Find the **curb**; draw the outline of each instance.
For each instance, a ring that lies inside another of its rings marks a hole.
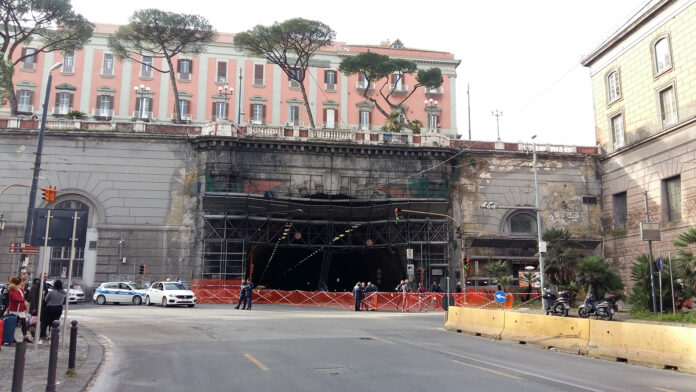
[[[88,346],[86,358],[77,364],[76,372],[76,376],[64,376],[64,381],[59,387],[60,392],[87,392],[89,388],[98,374],[104,362],[104,357],[105,348],[104,344],[100,341],[99,336],[94,334],[94,332],[84,326],[80,326],[79,332],[79,336]]]

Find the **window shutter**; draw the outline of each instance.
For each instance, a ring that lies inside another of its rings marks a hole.
[[[193,74],[193,60],[188,60],[189,62],[189,74]]]
[[[33,105],[33,91],[29,91],[29,105]]]
[[[215,120],[216,119],[217,119],[216,113],[217,114],[216,110],[217,106],[217,102],[213,101],[212,105],[212,109],[211,113],[212,117],[211,118]]]
[[[262,123],[266,124],[266,105],[262,105]]]
[[[227,103],[225,103],[225,112],[223,113],[226,115],[222,118],[229,118],[229,112],[228,107],[229,109],[229,104]]]
[[[68,103],[69,110],[73,110],[73,99],[74,95],[72,94],[68,94],[69,98],[69,105]]]
[[[227,63],[225,62],[218,62],[218,66],[217,75],[219,76],[226,77],[227,65]]]
[[[177,73],[180,73],[181,71],[181,64],[182,60],[180,59],[178,59],[177,62]]]
[[[148,106],[147,107],[148,112],[153,112],[153,99],[151,98],[146,98]]]
[[[109,110],[113,110],[114,108],[114,98],[113,96],[109,96],[108,99],[109,104],[108,108]]]
[[[329,83],[329,78],[328,80],[329,75],[329,71],[327,70],[325,70],[324,73],[324,77],[325,83]]]
[[[371,112],[367,112],[368,114],[368,124],[372,125],[372,116]]]
[[[60,102],[60,93],[56,93],[55,96],[55,98],[54,107],[58,107]]]
[[[25,47],[23,47],[21,51],[21,57],[22,57],[26,56],[27,48]],[[27,60],[25,59],[21,60],[23,61]]]
[[[247,122],[252,122],[250,121],[254,120],[254,105],[252,104],[250,104],[248,115],[248,119]]]
[[[97,95],[96,97],[96,101],[95,110],[99,110],[100,108],[101,99],[102,95]]]
[[[136,94],[135,107],[135,112],[139,112],[140,110],[140,106],[141,100]]]
[[[191,109],[191,101],[186,101],[186,115],[190,115]]]
[[[323,124],[326,125],[327,121],[327,110],[325,107],[323,110]]]

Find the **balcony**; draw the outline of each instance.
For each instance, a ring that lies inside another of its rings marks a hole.
[[[374,83],[369,83],[369,87],[367,81],[357,81],[356,84],[356,89],[360,91],[367,89],[369,90],[373,90],[376,88],[375,87]]]
[[[336,91],[337,88],[335,83],[325,83],[324,86],[325,91]]]
[[[36,63],[34,62],[30,62],[24,61],[26,62],[22,62],[21,65],[20,69],[23,71],[27,71],[31,72],[35,71],[36,67]]]
[[[397,84],[395,87],[392,83],[390,86],[390,92],[392,92],[392,94],[404,94],[408,93],[409,89],[409,86],[404,84]]]
[[[94,109],[92,113],[92,116],[96,118],[106,119],[110,119],[113,118],[114,109],[108,109],[100,108],[98,109]]]
[[[151,120],[153,117],[153,113],[150,111],[134,111],[132,115],[133,118],[137,118],[141,120]]]
[[[300,89],[300,85],[299,82],[295,81],[296,80],[291,80],[289,83],[289,87],[292,89]]]
[[[443,89],[442,87],[439,87],[435,88],[426,88],[425,91],[426,95],[431,96],[438,96],[438,97],[443,95]]]
[[[34,111],[34,107],[33,105],[19,104],[17,106],[17,112],[20,113],[33,113]]]
[[[63,106],[59,106],[57,107],[53,107],[51,111],[52,114],[55,115],[63,116],[65,115],[73,109],[71,107]]]
[[[177,73],[177,76],[179,81],[188,82],[191,80],[191,73]]]
[[[223,84],[227,83],[227,77],[225,76],[217,76],[216,81],[217,84]]]

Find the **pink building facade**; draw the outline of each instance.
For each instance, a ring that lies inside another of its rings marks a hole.
[[[82,111],[95,121],[127,121],[136,118],[157,122],[171,122],[176,109],[181,110],[182,118],[192,123],[203,124],[218,120],[229,120],[242,125],[252,124],[276,126],[309,127],[309,118],[298,86],[285,75],[278,66],[267,63],[264,59],[247,57],[233,45],[233,35],[224,33],[200,56],[175,58],[173,62],[181,104],[177,109],[168,74],[162,74],[153,68],[168,69],[164,59],[141,58],[144,63],[152,63],[154,68],[132,61],[118,61],[107,45],[107,38],[118,26],[98,25],[94,35],[84,49],[73,53],[42,53],[16,67],[14,78],[19,114],[23,116],[40,115],[49,67],[62,60],[64,66],[55,71],[48,108],[51,116],[60,117],[72,110]],[[384,43],[374,46],[349,45],[338,42],[316,53],[311,62],[304,81],[316,127],[321,128],[351,130],[379,130],[385,123],[385,118],[362,94],[366,88],[370,96],[377,98],[382,84],[387,83],[386,89],[392,87],[392,80],[383,80],[370,87],[361,81],[359,75],[348,76],[337,70],[342,59],[361,52],[370,51],[415,61],[420,68],[440,67],[445,82],[437,89],[420,88],[405,102],[410,120],[418,119],[425,124],[425,131],[436,132],[452,138],[457,136],[456,99],[456,69],[460,62],[451,53],[405,48],[398,39],[394,44]],[[415,75],[405,75],[396,85],[393,101],[408,95],[416,84]],[[0,110],[0,114],[9,115],[9,108],[6,104]]]

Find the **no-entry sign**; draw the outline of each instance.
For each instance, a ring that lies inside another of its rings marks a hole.
[[[366,242],[366,246],[370,247],[373,246],[374,242],[372,239],[367,239]]]

